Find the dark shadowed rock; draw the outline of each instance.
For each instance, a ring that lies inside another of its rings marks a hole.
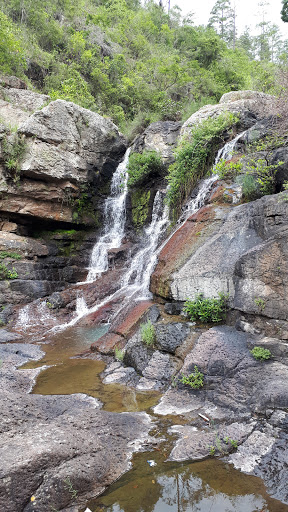
[[[134,368],[138,374],[139,373],[143,376],[143,371],[147,366],[153,354],[152,348],[148,348],[142,341],[139,333],[134,335],[131,339],[127,344],[125,348],[125,352],[123,361],[126,366],[130,366]]]
[[[177,347],[181,345],[190,332],[190,328],[187,323],[180,323],[172,322],[174,323],[160,324],[156,325],[156,333],[157,347],[162,350],[174,354]]]
[[[165,313],[169,314],[170,315],[180,315],[183,307],[183,303],[181,302],[167,302],[169,303],[165,303],[164,308]]]

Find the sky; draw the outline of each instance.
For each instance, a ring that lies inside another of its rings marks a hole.
[[[171,7],[178,5],[181,9],[183,14],[190,12],[195,13],[194,20],[195,25],[203,24],[206,25],[208,21],[212,7],[216,4],[216,0],[171,0]],[[237,16],[236,21],[239,33],[243,32],[245,25],[253,27],[259,22],[259,14],[257,17],[257,12],[259,12],[258,4],[260,0],[235,0],[236,11]],[[283,23],[280,16],[282,4],[282,0],[270,0],[270,6],[266,6],[267,16],[267,20],[278,25],[285,39],[288,38],[288,23]],[[235,1],[231,0],[232,7]]]

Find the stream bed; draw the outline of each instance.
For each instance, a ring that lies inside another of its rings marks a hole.
[[[49,367],[41,370],[32,393],[47,395],[82,393],[98,398],[103,404],[104,411],[123,412],[145,411],[153,417],[159,436],[168,440],[160,443],[154,451],[134,454],[132,469],[111,485],[105,493],[86,504],[92,512],[247,512],[288,512],[287,506],[269,496],[261,479],[244,474],[217,458],[210,458],[204,461],[191,463],[187,462],[182,463],[168,462],[167,458],[172,448],[173,438],[166,433],[172,422],[183,423],[184,417],[163,418],[153,414],[152,407],[160,400],[160,392],[137,392],[131,388],[117,384],[103,384],[100,375],[105,367],[105,362],[101,360],[77,358],[78,354],[88,349],[90,345],[107,331],[106,324],[94,328],[80,327],[72,327],[56,334],[40,347],[46,352],[42,360],[28,363],[22,368]],[[85,508],[78,512],[84,512]]]

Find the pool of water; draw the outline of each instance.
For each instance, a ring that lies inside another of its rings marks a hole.
[[[92,512],[248,512],[288,512],[288,507],[280,502],[271,498],[266,492],[263,482],[258,478],[246,475],[234,469],[232,465],[227,464],[217,459],[210,459],[197,463],[180,463],[164,462],[163,454],[148,452],[134,455],[132,470],[124,475],[110,487],[108,491],[95,500],[90,501],[87,505]],[[147,461],[153,458],[157,466],[151,467]]]
[[[186,422],[184,417],[155,418],[158,422],[159,434],[167,438],[167,442],[161,443],[156,451],[134,454],[132,469],[110,487],[107,492],[100,497],[87,503],[83,511],[88,507],[93,512],[288,512],[288,506],[269,497],[261,479],[241,473],[229,465],[215,458],[197,463],[179,463],[165,462],[171,450],[171,437],[167,436],[167,428],[172,422],[181,423]],[[139,392],[120,385],[103,385],[100,376],[106,366],[102,360],[80,359],[74,357],[79,353],[89,349],[90,345],[107,331],[107,325],[91,328],[74,326],[56,334],[40,347],[46,352],[42,360],[28,363],[24,367],[34,368],[45,365],[50,366],[39,374],[33,393],[46,395],[80,393],[84,393],[102,400],[104,410],[117,412],[145,410],[152,414],[151,407],[157,403],[161,394],[154,392]],[[154,460],[156,465],[150,466],[147,460]]]
[[[105,367],[105,362],[98,360],[72,358],[82,352],[89,349],[90,345],[108,331],[107,325],[92,328],[82,327],[72,327],[56,334],[49,341],[40,347],[45,351],[45,356],[39,361],[34,361],[26,364],[22,368],[36,368],[46,365],[50,367],[42,371],[37,378],[33,393],[45,395],[53,395],[79,393],[85,393],[101,400],[104,410],[116,412],[133,412],[147,410],[158,402],[161,395],[157,392],[138,392],[125,386],[117,384],[104,385],[100,377]]]

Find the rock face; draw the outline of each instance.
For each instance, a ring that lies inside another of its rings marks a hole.
[[[183,125],[180,134],[180,140],[184,137],[189,137],[192,127],[206,119],[216,117],[225,112],[229,112],[236,115],[240,118],[240,122],[243,129],[247,129],[255,123],[258,117],[262,117],[266,107],[274,97],[266,94],[253,91],[232,91],[232,92],[224,94],[217,105],[207,105],[201,108],[188,119]]]
[[[160,121],[151,124],[144,132],[135,139],[131,151],[141,153],[144,151],[157,151],[161,156],[163,163],[168,164],[172,163],[174,160],[173,150],[175,149],[182,124],[183,123],[170,121]]]
[[[248,473],[261,476],[271,495],[288,503],[288,493],[284,483],[287,478],[287,449],[285,445],[288,436],[286,407],[288,403],[287,382],[288,376],[286,356],[265,363],[254,360],[248,349],[259,344],[259,338],[252,335],[241,333],[230,327],[220,326],[209,330],[200,336],[194,347],[185,359],[181,372],[187,375],[192,371],[195,365],[204,373],[204,388],[196,391],[179,384],[178,389],[168,390],[154,409],[157,414],[184,414],[189,423],[185,426],[176,425],[170,430],[178,434],[179,438],[169,457],[170,460],[199,460],[211,455],[211,447],[214,454],[225,456],[237,467]],[[233,450],[233,444],[240,447],[231,455],[227,454]]]
[[[197,293],[202,293],[207,297],[217,296],[218,292],[229,293],[231,306],[246,313],[263,314],[271,318],[287,320],[288,311],[286,302],[287,288],[287,225],[288,207],[286,199],[286,192],[273,196],[265,196],[254,202],[233,207],[208,205],[191,217],[171,238],[159,255],[159,261],[152,278],[152,289],[154,293],[177,301],[195,297]]]
[[[85,505],[88,499],[98,494],[128,469],[132,453],[149,439],[148,432],[152,422],[145,413],[124,413],[120,414],[101,411],[99,401],[86,395],[54,396],[44,396],[27,394],[36,375],[39,370],[16,370],[15,367],[32,358],[39,358],[43,353],[35,346],[14,343],[0,346],[0,355],[3,364],[0,370],[1,386],[1,415],[0,444],[1,460],[0,509],[7,512],[46,512],[52,508],[76,512]]]
[[[17,277],[0,280],[1,304],[28,302],[36,298],[46,296],[67,286],[67,284],[83,280],[86,274],[85,268],[95,237],[87,235],[87,229],[100,228],[103,194],[108,193],[111,176],[124,154],[126,146],[125,139],[112,122],[75,104],[60,100],[51,102],[49,97],[23,88],[22,83],[12,77],[5,77],[1,79],[0,94],[0,113],[2,122],[0,132],[0,250],[6,258],[3,264],[10,272],[14,267]],[[13,254],[22,258],[22,262],[13,260]]]
[[[14,218],[24,219],[33,217],[51,221],[71,223],[79,222],[79,208],[80,200],[87,201],[97,194],[97,190],[87,195],[89,186],[98,184],[98,189],[110,179],[115,168],[123,156],[125,149],[125,141],[112,122],[74,104],[61,100],[57,100],[31,115],[21,123],[15,136],[10,135],[2,140],[2,172],[3,176],[0,191],[4,193],[0,205],[0,214],[5,215],[14,214]],[[17,175],[9,172],[6,153],[13,150],[19,142],[19,136],[25,145],[24,153],[18,164]],[[43,100],[30,91],[19,91],[12,96],[10,88],[7,96],[11,99],[13,108],[24,103],[23,94],[32,96],[30,103],[33,110]],[[78,205],[78,217],[75,213],[75,204]]]

